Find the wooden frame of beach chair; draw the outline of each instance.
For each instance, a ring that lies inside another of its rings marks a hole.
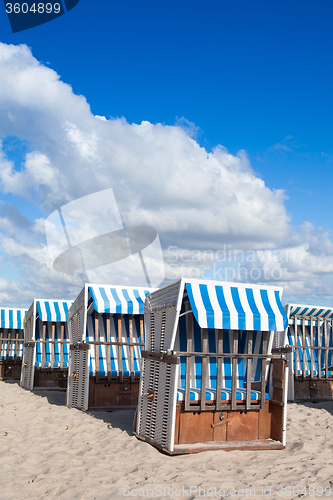
[[[26,389],[31,390],[38,388],[41,389],[66,389],[67,383],[69,344],[69,338],[67,330],[67,312],[73,301],[65,300],[53,300],[35,299],[25,316],[24,321],[24,346],[22,368],[20,386]]]
[[[292,304],[288,304],[285,308],[288,319],[288,327],[279,342],[281,346],[292,345],[292,352],[289,356],[289,363],[290,367],[288,385],[288,396],[290,400],[300,401],[333,400],[333,307],[324,307]]]
[[[25,309],[2,308],[0,310],[0,380],[13,379],[20,379],[22,362],[24,336],[23,327],[23,322],[26,311]]]
[[[68,327],[70,340],[69,374],[67,392],[67,406],[74,407],[83,410],[93,409],[135,408],[138,400],[141,358],[141,349],[144,345],[144,338],[143,317],[145,296],[152,290],[146,288],[119,286],[86,284],[69,310],[68,319]]]
[[[145,302],[145,320],[146,350],[142,354],[142,364],[138,410],[135,425],[135,435],[170,454],[192,453],[212,449],[282,449],[285,445],[287,388],[285,382],[288,370],[285,355],[272,353],[273,336],[276,331],[284,331],[288,322],[281,303],[282,288],[187,279],[183,279],[176,283],[150,294]]]

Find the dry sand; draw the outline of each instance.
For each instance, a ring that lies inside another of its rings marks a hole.
[[[229,452],[217,451],[185,456],[169,457],[147,444],[136,439],[132,434],[133,411],[99,412],[82,412],[64,407],[65,394],[57,392],[31,392],[23,390],[15,383],[0,382],[0,498],[5,500],[55,498],[59,499],[102,500],[137,498],[263,498],[263,489],[269,498],[318,498],[321,492],[320,487],[327,488],[322,497],[333,498],[332,422],[333,402],[312,404],[288,404],[288,418],[287,449],[278,451],[237,451]],[[292,488],[280,494],[279,486]]]

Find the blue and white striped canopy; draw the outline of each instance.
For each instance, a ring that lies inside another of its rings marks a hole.
[[[110,286],[92,285],[88,288],[94,303],[94,308],[98,313],[140,314],[144,314],[144,304],[146,296],[156,289],[149,289],[137,287]]]
[[[57,300],[37,300],[37,309],[39,317],[42,321],[63,322],[67,322],[67,316],[68,310],[74,301],[63,300],[65,301]]]
[[[282,305],[281,300],[282,289],[269,286],[265,287],[256,285],[209,282],[202,283],[198,280],[185,281],[185,284],[189,300],[195,317],[201,328],[229,329],[240,330],[269,331],[284,331],[287,327],[288,322],[287,317]]]
[[[310,317],[315,318],[333,318],[333,307],[323,307],[303,305],[289,304],[289,316],[290,318],[296,315],[298,316],[310,318]]]
[[[0,328],[19,329],[23,329],[23,323],[24,317],[27,311],[23,309],[0,308]]]

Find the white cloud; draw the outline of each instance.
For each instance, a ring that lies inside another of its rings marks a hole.
[[[125,220],[131,224],[150,224],[160,231],[168,231],[180,240],[184,231],[216,241],[216,235],[230,237],[245,242],[249,240],[267,242],[286,234],[288,219],[283,203],[283,192],[270,190],[252,171],[245,153],[241,152],[235,157],[220,146],[209,154],[179,126],[154,125],[148,122],[130,125],[124,119],[104,120],[95,117],[83,97],[74,95],[70,87],[62,82],[54,71],[39,64],[25,46],[15,47],[2,44],[0,48],[0,106],[8,110],[0,121],[0,130],[3,136],[7,133],[29,142],[31,150],[21,171],[16,171],[11,164],[3,159],[0,177],[3,189],[29,198],[33,192],[39,203],[50,211],[68,201],[92,192],[112,187]],[[193,129],[193,125],[183,119],[182,123]],[[20,117],[13,121],[8,115]]]
[[[94,116],[85,98],[74,94],[70,86],[62,82],[56,72],[38,62],[25,45],[17,46],[0,44],[0,140],[12,135],[29,146],[20,168],[6,157],[5,148],[0,149],[0,183],[2,192],[19,196],[35,203],[44,211],[45,217],[62,205],[91,193],[112,187],[124,222],[128,225],[146,225],[154,227],[158,232],[165,251],[170,244],[182,249],[216,251],[226,244],[244,251],[293,248],[298,249],[296,261],[288,267],[281,256],[282,278],[288,285],[291,292],[307,293],[299,284],[321,273],[329,275],[331,268],[328,263],[332,249],[328,236],[319,235],[312,226],[297,233],[291,228],[289,216],[285,208],[283,191],[270,189],[255,175],[244,150],[233,156],[221,145],[209,153],[195,141],[200,129],[183,118],[173,127],[144,121],[140,124],[129,124],[124,118],[107,120],[104,116]],[[48,267],[46,243],[39,220],[22,233],[18,219],[5,217],[0,222],[1,235],[0,248],[20,268],[22,279],[33,294],[40,293],[51,294],[54,289],[63,294],[70,286],[72,277],[59,274]],[[320,247],[319,241],[324,241],[325,249],[318,255]],[[279,144],[273,147],[287,149],[287,145]],[[7,224],[15,228],[13,234]],[[313,287],[309,284],[309,294]]]
[[[292,151],[292,149],[288,146],[285,144],[281,143],[277,143],[269,148],[269,151],[283,150],[284,151]]]

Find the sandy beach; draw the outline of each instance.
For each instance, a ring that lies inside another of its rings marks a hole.
[[[263,497],[282,498],[333,497],[333,451],[332,429],[333,402],[296,404],[288,404],[288,429],[286,450],[278,451],[245,452],[237,451],[230,452],[216,451],[186,456],[170,457],[134,437],[132,433],[133,411],[91,412],[84,413],[64,406],[65,396],[64,392],[46,391],[33,393],[22,389],[17,383],[0,382],[0,498],[6,500],[55,498],[59,499],[102,500],[133,498],[257,498]]]

